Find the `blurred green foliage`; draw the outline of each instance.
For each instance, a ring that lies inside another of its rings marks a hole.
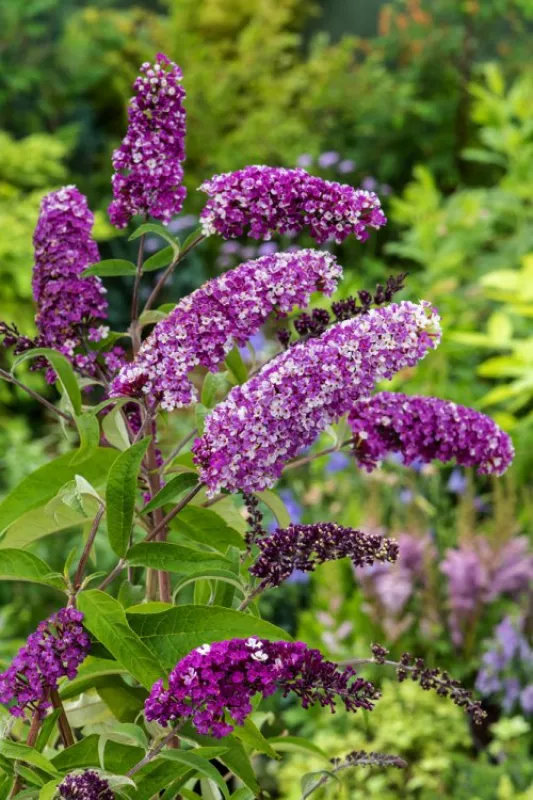
[[[394,800],[405,797],[429,800],[451,797],[463,800],[527,800],[533,788],[533,770],[527,761],[527,739],[531,729],[522,717],[493,725],[492,755],[498,758],[500,763],[486,759],[476,766],[471,765],[471,741],[466,720],[459,709],[430,693],[422,693],[409,681],[399,685],[385,679],[381,685],[384,700],[370,713],[361,712],[354,720],[341,712],[326,720],[321,714],[308,714],[305,719],[300,709],[293,709],[284,713],[292,723],[297,719],[303,727],[303,732],[330,757],[342,757],[351,751],[364,749],[401,755],[409,764],[406,770],[390,768],[385,770],[353,769],[338,773],[342,786],[332,781],[312,795],[317,799],[336,798]],[[291,755],[279,769],[280,786],[283,799],[294,800],[300,798],[300,778],[306,773],[323,770],[325,766],[323,759],[306,753]]]

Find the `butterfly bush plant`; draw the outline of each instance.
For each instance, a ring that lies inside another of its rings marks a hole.
[[[381,695],[371,679],[383,668],[461,706],[476,724],[483,718],[483,707],[453,677],[407,652],[395,663],[377,642],[338,665],[261,617],[261,593],[281,585],[296,570],[311,572],[333,559],[348,558],[357,567],[394,563],[402,550],[397,541],[327,521],[305,526],[291,519],[274,489],[286,469],[296,469],[315,457],[310,447],[332,425],[340,432],[336,449],[351,454],[357,467],[371,471],[386,454],[399,451],[407,462],[437,460],[475,466],[483,474],[502,474],[513,458],[510,438],[483,414],[440,399],[376,392],[380,383],[431,354],[441,338],[438,312],[429,302],[393,302],[405,276],[307,313],[313,294],[333,295],[342,277],[342,267],[327,249],[265,249],[262,255],[221,274],[172,306],[158,307],[161,291],[191,250],[212,236],[231,241],[244,235],[266,243],[274,236],[304,232],[319,245],[353,237],[361,242],[386,223],[377,194],[291,169],[255,165],[207,179],[200,189],[206,196],[199,229],[181,244],[167,226],[183,210],[186,119],[180,68],[162,55],[142,66],[129,107],[127,133],[113,156],[111,222],[138,242],[138,261],[101,260],[92,233],[93,217],[85,197],[72,185],[44,197],[34,236],[35,260],[33,276],[37,335],[32,340],[7,321],[0,327],[15,362],[1,377],[33,395],[80,444],[25,479],[1,505],[0,575],[3,579],[34,581],[57,591],[57,608],[29,637],[0,677],[0,700],[5,708],[0,746],[0,796],[105,800],[112,798],[266,797],[254,770],[255,755],[276,759],[284,737],[266,737],[257,725],[260,700],[278,694],[302,705],[371,712]],[[127,333],[110,332],[104,276],[132,276],[131,319]],[[37,536],[78,529],[80,542],[59,575],[28,547]],[[264,363],[247,367],[239,352],[267,323],[277,328],[277,352]],[[62,395],[55,405],[20,381],[20,363],[41,371]],[[405,766],[394,754],[347,753],[344,765]],[[96,697],[106,706],[104,721],[88,725],[78,710]],[[107,572],[94,572],[95,550],[106,539],[114,560]],[[148,259],[144,258],[146,235],[158,235],[166,245]],[[304,780],[302,797],[322,785],[337,767],[331,764],[315,783]],[[262,526],[266,503],[279,522],[273,531]],[[156,272],[146,303],[140,304],[142,279],[147,284]],[[169,431],[186,426],[186,436],[169,444]],[[292,746],[309,746],[292,737]],[[180,420],[173,429],[169,414]]]

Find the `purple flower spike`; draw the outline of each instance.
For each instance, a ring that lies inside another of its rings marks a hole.
[[[135,214],[149,215],[167,224],[181,211],[186,193],[182,185],[183,175],[182,163],[185,159],[186,114],[182,104],[185,97],[185,91],[181,85],[182,73],[180,68],[163,54],[158,54],[154,64],[144,63],[141,68],[141,74],[134,83],[135,96],[130,101],[128,113],[128,129],[120,147],[113,152],[113,167],[115,171],[112,181],[114,199],[108,208],[111,221],[117,228],[124,228]]]
[[[39,624],[36,632],[30,635],[25,646],[21,648],[8,669],[0,675],[0,702],[7,704],[15,701],[9,710],[12,715],[22,717],[26,708],[42,712],[49,707],[49,692],[58,687],[58,680],[62,677],[74,678],[80,665],[89,653],[90,640],[82,626],[83,614],[74,608],[68,607],[62,609]]]
[[[201,646],[179,661],[169,676],[168,689],[164,688],[162,680],[155,683],[145,704],[146,720],[155,720],[165,726],[172,721],[190,718],[198,732],[220,738],[231,733],[235,726],[226,720],[228,716],[235,723],[241,725],[252,711],[251,698],[258,693],[267,698],[279,689],[285,696],[292,692],[300,698],[304,709],[317,704],[334,710],[336,698],[340,699],[347,710],[355,712],[359,708],[371,710],[379,695],[372,684],[358,677],[351,666],[341,670],[334,662],[326,661],[318,650],[309,649],[303,642],[272,642],[261,639],[250,638],[228,640]]]
[[[269,586],[278,586],[296,570],[303,572],[313,572],[318,564],[347,557],[358,567],[375,563],[376,561],[388,563],[396,561],[398,554],[398,543],[391,539],[385,539],[378,535],[366,534],[358,530],[343,527],[331,522],[306,525],[292,524],[285,529],[278,529],[270,536],[259,540],[260,555],[250,569],[250,573]]]
[[[437,312],[427,303],[416,304],[404,302],[372,310],[365,315],[333,325],[322,336],[295,344],[277,357],[243,385],[234,388],[206,419],[204,435],[192,446],[196,463],[200,465],[201,476],[212,496],[221,488],[251,492],[272,486],[280,475],[284,464],[312,442],[330,424],[348,412],[359,398],[369,396],[379,381],[408,366],[413,366],[439,343],[440,331]]]
[[[274,233],[295,235],[307,228],[318,244],[333,238],[338,244],[351,235],[364,242],[368,237],[368,228],[379,228],[387,223],[376,194],[308,174],[305,170],[262,166],[249,166],[236,172],[216,175],[199,188],[210,196],[200,217],[205,235],[217,233],[226,239],[240,237],[246,233],[253,238],[269,240]]]
[[[196,397],[196,391],[187,374],[199,364],[212,371],[216,371],[234,345],[243,346],[260,328],[273,311],[288,312],[295,306],[306,306],[313,292],[318,290],[330,296],[343,272],[331,254],[312,250],[302,250],[297,253],[283,253],[264,256],[254,261],[247,262],[211,281],[181,301],[168,317],[157,325],[152,333],[143,344],[135,361],[123,368],[112,385],[111,396],[149,394],[167,410],[192,404]]]
[[[66,776],[62,782],[58,785],[59,796],[65,800],[114,800],[115,796],[107,781],[99,776],[94,770],[88,770],[77,775],[71,774]]]
[[[90,237],[95,218],[88,207],[86,199],[75,186],[67,186],[45,196],[41,203],[39,218],[33,237],[35,260],[32,287],[38,310],[35,321],[39,334],[36,345],[58,350],[74,362],[75,366],[90,373],[92,361],[90,356],[74,353],[82,341],[82,335],[86,334],[89,340],[97,341],[106,336],[109,329],[105,326],[95,326],[96,320],[105,320],[107,316],[106,291],[98,277],[80,278],[81,273],[91,264],[99,261],[99,254],[96,242]],[[55,378],[52,371],[49,376],[52,382]]]
[[[510,437],[499,428],[490,418],[476,411],[454,403],[431,397],[409,396],[399,393],[382,392],[369,399],[356,403],[349,416],[349,422],[358,442],[355,448],[356,460],[370,473],[389,452],[400,452],[406,464],[411,464],[418,459],[426,463],[436,459],[445,463],[455,458],[457,464],[464,466],[477,466],[480,474],[502,474],[509,467],[514,455],[514,450]]]

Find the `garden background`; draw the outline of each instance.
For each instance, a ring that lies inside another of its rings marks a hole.
[[[346,561],[329,563],[311,577],[296,575],[271,597],[270,618],[339,662],[372,640],[389,642],[395,657],[407,649],[443,666],[485,695],[490,717],[482,731],[473,733],[460,709],[408,684],[382,684],[387,701],[370,716],[339,713],[322,725],[321,712],[286,706],[284,716],[292,731],[312,739],[331,756],[362,748],[397,753],[409,762],[408,771],[350,771],[341,789],[334,784],[323,790],[322,797],[507,800],[533,797],[532,737],[533,697],[532,628],[533,414],[533,0],[401,0],[391,3],[349,0],[171,0],[132,3],[126,0],[0,0],[0,305],[3,316],[31,334],[34,310],[31,295],[32,236],[41,196],[66,182],[75,182],[97,212],[96,235],[103,258],[133,257],[108,221],[105,210],[110,200],[111,153],[124,133],[127,103],[139,64],[161,50],[182,66],[187,94],[187,201],[179,229],[194,228],[202,202],[196,187],[214,173],[258,163],[305,167],[311,172],[378,191],[390,224],[364,244],[334,246],[347,277],[341,290],[348,295],[404,271],[409,274],[401,298],[433,300],[443,318],[444,340],[432,358],[394,379],[393,388],[435,395],[486,411],[513,436],[517,454],[513,468],[498,482],[452,467],[425,466],[413,472],[392,461],[367,477],[345,455],[326,456],[284,477],[282,496],[294,522],[334,519],[342,525],[385,531],[401,539],[400,564],[356,574]],[[0,495],[68,445],[65,435],[43,409],[11,385],[0,384]],[[6,664],[51,601],[41,586],[1,585],[0,661]],[[169,303],[225,269],[264,251],[252,240],[210,242],[186,261],[165,292]],[[311,755],[296,752],[268,765],[263,781],[276,797],[298,798],[298,777],[313,766]],[[120,331],[127,323],[126,278],[106,279],[113,327]],[[70,547],[69,532],[35,540],[33,550],[57,567]],[[102,702],[78,709],[90,727],[106,719]],[[27,383],[55,397],[39,373],[26,373]],[[268,333],[254,340],[255,353],[271,349]],[[276,732],[276,704],[266,722]],[[101,560],[113,558],[102,542]],[[489,682],[486,667],[499,663]]]

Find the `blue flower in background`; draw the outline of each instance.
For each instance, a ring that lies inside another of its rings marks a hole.
[[[295,569],[291,574],[286,581],[287,583],[300,584],[307,584],[310,580],[310,574],[304,571]]]
[[[344,159],[339,163],[337,168],[340,174],[346,174],[354,171],[356,167],[355,161],[348,159]]]
[[[323,168],[327,168],[335,164],[339,161],[340,155],[335,151],[326,151],[319,156],[318,161],[319,166]]]
[[[350,459],[345,453],[339,452],[335,452],[330,455],[325,471],[330,474],[339,472],[344,470],[350,463]]]
[[[260,357],[262,353],[268,344],[268,340],[263,332],[260,331],[250,337],[249,342],[255,351],[256,357]],[[247,345],[239,348],[240,353],[242,358],[245,363],[250,363],[252,359],[252,355]]]
[[[257,251],[259,256],[263,256],[268,255],[275,253],[279,250],[279,245],[275,242],[272,241],[262,242]]]
[[[448,481],[447,486],[448,491],[452,493],[461,495],[465,492],[467,485],[467,480],[464,474],[460,469],[456,468],[452,472]]]
[[[533,683],[527,686],[520,694],[520,703],[524,713],[529,714],[533,714]]]
[[[367,191],[375,191],[377,187],[377,182],[375,178],[371,176],[366,176],[363,180],[361,184],[362,188]]]
[[[297,160],[297,166],[302,168],[306,168],[310,167],[313,163],[313,157],[309,154],[301,154]]]
[[[283,501],[291,518],[291,522],[296,524],[302,522],[303,507],[298,502],[290,489],[282,489],[279,493],[281,498]]]
[[[414,495],[412,491],[408,489],[402,489],[399,493],[399,499],[402,504],[406,505],[412,502]]]

